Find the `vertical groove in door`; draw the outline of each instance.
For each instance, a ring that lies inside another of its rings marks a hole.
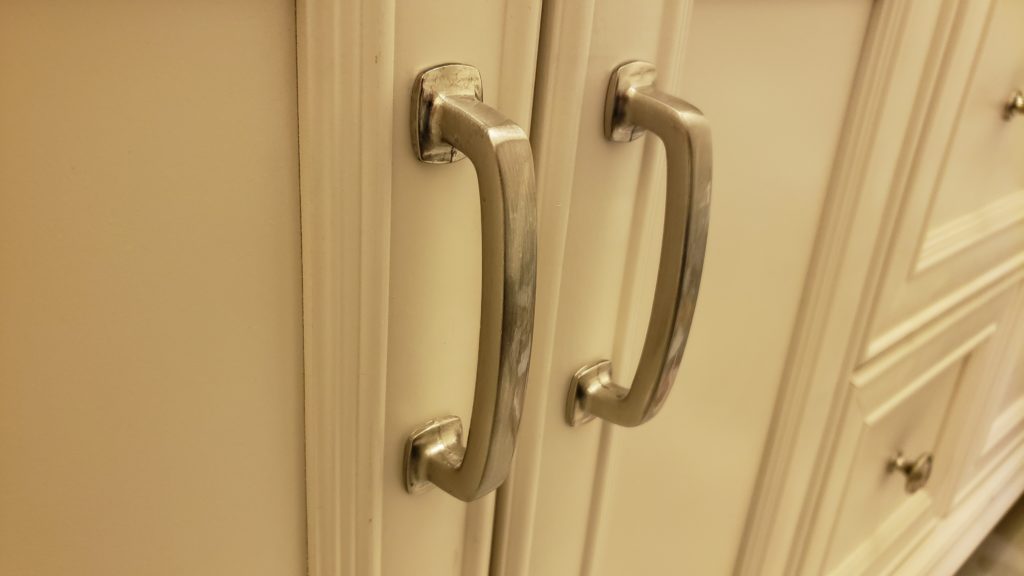
[[[591,495],[591,506],[589,512],[587,528],[581,562],[580,576],[590,576],[593,572],[593,565],[595,558],[595,550],[600,533],[602,508],[607,480],[608,461],[610,456],[609,448],[614,425],[609,423],[601,422],[601,428],[600,447],[595,468],[593,489]]]
[[[620,366],[630,367],[625,373],[634,373],[646,335],[650,306],[637,306],[638,292],[645,292],[638,281],[640,270],[657,267],[661,234],[660,222],[650,223],[652,203],[658,201],[653,195],[664,194],[666,164],[661,141],[649,136],[644,143],[644,154],[636,188],[630,238],[622,284],[622,292],[616,325],[614,351]],[[663,3],[656,63],[660,65],[659,79],[662,86],[678,93],[686,43],[694,0],[674,0]],[[595,554],[603,538],[602,512],[609,488],[608,470],[613,457],[615,426],[602,422],[587,529],[581,563],[581,576],[589,576],[594,572]]]
[[[492,493],[476,501],[468,503],[466,507],[465,526],[465,542],[463,550],[461,572],[462,576],[471,576],[488,574],[492,545],[491,547],[495,517],[495,494]]]

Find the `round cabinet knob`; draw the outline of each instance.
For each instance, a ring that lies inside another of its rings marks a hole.
[[[933,466],[933,455],[929,452],[925,452],[913,460],[907,459],[900,451],[896,455],[889,460],[887,469],[890,473],[898,471],[904,475],[906,479],[905,487],[907,492],[912,494],[925,486],[930,478]]]
[[[1009,97],[1004,109],[1004,118],[1008,120],[1012,119],[1015,114],[1024,114],[1024,92],[1017,90]]]

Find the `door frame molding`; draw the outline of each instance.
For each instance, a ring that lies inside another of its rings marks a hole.
[[[380,573],[384,417],[387,356],[393,86],[394,0],[297,0],[296,11],[302,249],[308,575],[313,576],[372,576]]]

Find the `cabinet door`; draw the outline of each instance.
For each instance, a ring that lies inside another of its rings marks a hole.
[[[0,574],[101,576],[119,574],[180,575],[298,575],[306,573],[303,425],[302,321],[294,3],[288,0],[201,2],[40,2],[13,0],[0,3],[0,307]]]
[[[867,1],[775,2],[705,0],[646,2],[599,0],[591,2],[545,2],[533,134],[540,195],[540,257],[537,324],[531,378],[514,475],[500,491],[494,572],[511,575],[730,573],[736,559],[794,323],[847,107],[874,2]],[[665,209],[666,162],[661,143],[650,135],[631,143],[609,143],[601,131],[610,72],[631,59],[653,62],[659,71],[655,86],[700,108],[710,124],[713,153],[710,233],[696,314],[676,383],[663,408],[651,421],[630,429],[595,420],[573,428],[565,422],[567,385],[577,368],[597,360],[612,359],[617,382],[629,383],[636,370],[651,311]]]
[[[384,575],[429,574],[483,574],[489,561],[494,494],[468,504],[435,487],[417,495],[404,492],[403,455],[409,435],[427,421],[449,415],[459,416],[470,434],[481,324],[482,237],[480,196],[475,168],[469,159],[449,164],[428,164],[417,161],[410,138],[410,94],[418,72],[447,62],[473,65],[480,71],[484,102],[526,130],[530,125],[540,12],[540,0],[496,2],[462,0],[437,3],[401,0],[395,3],[390,260],[390,278],[382,499],[381,568]]]

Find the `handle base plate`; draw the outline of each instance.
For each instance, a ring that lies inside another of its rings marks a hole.
[[[465,155],[443,139],[438,116],[442,108],[439,104],[442,98],[450,96],[467,96],[483,101],[482,82],[479,70],[472,66],[461,64],[444,64],[422,71],[415,80],[411,103],[412,117],[412,143],[417,159],[425,163],[438,164],[452,163],[464,159]]]
[[[403,468],[405,472],[404,484],[407,492],[411,494],[422,493],[434,486],[429,477],[429,468],[431,460],[440,460],[454,468],[458,468],[462,463],[464,452],[462,440],[463,430],[460,418],[456,416],[446,416],[428,422],[413,432],[407,440]]]
[[[609,82],[605,102],[604,125],[604,135],[612,142],[628,142],[638,139],[646,133],[646,129],[633,123],[627,113],[627,101],[632,90],[643,87],[653,86],[656,79],[656,68],[652,63],[641,61],[634,61],[622,65],[613,72]]]
[[[565,415],[567,423],[573,427],[587,423],[596,417],[588,409],[590,398],[603,389],[619,388],[612,380],[612,362],[608,360],[602,360],[584,366],[575,373],[571,380],[565,406]]]
[[[1004,120],[1012,120],[1015,114],[1024,115],[1024,91],[1020,90],[1017,90],[1009,97],[1004,107],[1003,116]]]

